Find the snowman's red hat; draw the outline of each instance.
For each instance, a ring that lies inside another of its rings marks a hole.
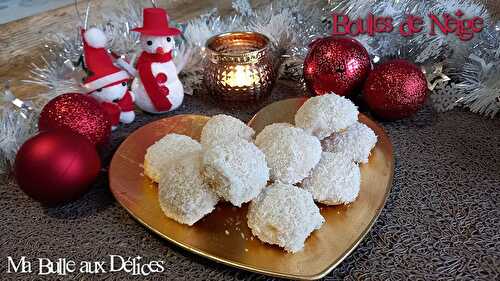
[[[89,92],[124,81],[126,81],[131,78],[127,72],[117,67],[113,63],[112,58],[105,48],[106,47],[107,39],[103,31],[94,27],[86,31],[82,29],[82,36],[84,51],[84,56],[85,64],[91,73],[84,81],[84,86]]]
[[[178,28],[169,27],[168,20],[168,16],[166,10],[161,8],[145,8],[143,11],[143,27],[135,28],[131,30],[138,32],[142,34],[154,36],[176,36],[181,34],[181,32]]]

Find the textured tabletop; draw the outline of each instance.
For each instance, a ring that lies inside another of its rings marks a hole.
[[[392,192],[376,224],[359,246],[340,266],[327,276],[325,280],[345,279],[350,280],[458,279],[463,280],[499,280],[500,273],[500,118],[489,119],[464,111],[455,111],[439,115],[427,106],[415,118],[394,122],[381,122],[391,139],[394,147],[396,164]],[[165,262],[165,272],[139,277],[124,273],[88,275],[75,273],[65,276],[50,275],[47,280],[267,280],[267,277],[227,267],[189,253],[162,239],[135,221],[114,199],[108,188],[107,175],[103,172],[91,191],[79,200],[57,208],[46,208],[30,199],[15,185],[0,186],[0,280],[39,280],[45,277],[34,274],[7,274],[7,256],[12,256],[16,261],[24,255],[28,260],[65,258],[79,262],[108,260],[109,255],[120,255],[126,258],[140,256],[142,261],[161,260]],[[172,114],[191,113],[211,115],[222,112],[234,115],[246,121],[255,113],[255,109],[231,110],[220,108],[199,96],[187,97],[181,109]],[[129,133],[149,122],[172,115],[157,116],[140,114],[137,121],[115,133],[112,146],[106,157],[109,164],[112,152]],[[297,94],[294,87],[281,82],[268,102]]]

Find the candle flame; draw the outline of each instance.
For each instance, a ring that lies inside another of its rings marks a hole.
[[[225,79],[225,81],[229,86],[234,87],[240,87],[251,86],[255,83],[258,82],[258,77],[254,72],[250,70],[249,66],[237,65],[234,71],[229,72]]]

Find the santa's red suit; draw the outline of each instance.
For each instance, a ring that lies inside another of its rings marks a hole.
[[[101,102],[101,105],[104,110],[108,116],[111,122],[112,126],[118,126],[120,122],[120,114],[123,112],[129,112],[134,111],[134,102],[132,96],[130,92],[127,92],[122,99],[119,100],[115,102]]]

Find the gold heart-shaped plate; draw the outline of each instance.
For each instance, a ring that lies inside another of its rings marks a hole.
[[[369,163],[361,165],[362,184],[358,199],[352,204],[340,206],[319,206],[326,221],[322,228],[314,232],[306,241],[304,250],[295,254],[287,253],[278,247],[263,243],[253,236],[246,222],[247,205],[237,208],[225,203],[219,203],[215,211],[208,215],[191,227],[180,224],[166,217],[160,209],[157,192],[157,185],[144,175],[143,164],[145,154],[148,147],[168,133],[184,134],[198,140],[202,129],[209,117],[197,115],[178,115],[153,122],[135,131],[123,142],[114,155],[110,169],[110,188],[116,199],[134,218],[160,236],[185,249],[215,261],[242,269],[273,276],[295,279],[308,280],[318,279],[326,275],[354,250],[373,225],[380,213],[390,192],[394,168],[394,162],[390,140],[380,126],[361,113],[358,120],[373,129],[379,139],[370,157]],[[304,97],[279,101],[265,107],[256,114],[249,124],[258,133],[268,124],[283,122],[293,123],[295,113],[305,101]]]

